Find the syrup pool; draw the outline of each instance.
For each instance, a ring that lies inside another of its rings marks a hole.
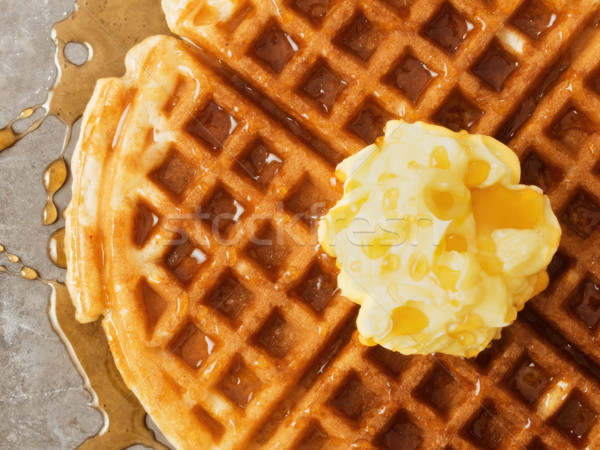
[[[71,140],[71,132],[74,124],[81,116],[99,78],[122,76],[125,71],[125,56],[128,50],[148,36],[169,33],[159,0],[77,0],[73,14],[55,25],[52,34],[56,47],[57,78],[44,103],[25,109],[0,132],[0,152],[12,146],[27,135],[37,130],[50,115],[57,117],[65,125],[65,136],[56,159],[46,168],[41,181],[46,192],[45,205],[42,212],[42,225],[51,225],[60,218],[60,211],[54,201],[54,196],[66,183],[69,171],[65,156],[65,152]],[[22,264],[19,257],[7,251],[4,245],[0,245],[0,255],[5,263],[0,265],[0,275],[17,277],[46,285],[51,291],[48,308],[49,321],[63,343],[93,399],[92,405],[102,413],[104,425],[98,434],[87,439],[79,448],[87,449],[124,448],[137,444],[160,449],[168,448],[156,440],[154,434],[146,425],[146,413],[135,396],[131,393],[122,380],[115,365],[100,322],[83,325],[75,320],[75,311],[65,284],[55,281],[42,279],[35,269]],[[58,267],[66,268],[64,249],[64,227],[51,234],[47,247],[48,258]],[[68,57],[67,46],[86,50],[78,58]],[[35,115],[35,120],[23,131],[16,131],[20,122]],[[32,150],[31,159],[37,157]]]

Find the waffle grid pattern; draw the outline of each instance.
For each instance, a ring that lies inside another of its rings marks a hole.
[[[596,123],[598,85],[595,60],[598,56],[597,10],[566,10],[564,5],[532,0],[485,5],[477,1],[458,3],[447,1],[338,2],[297,0],[289,3],[307,22],[294,20],[293,35],[285,9],[277,26],[258,5],[251,25],[261,37],[260,21],[292,39],[298,49],[293,55],[288,47],[283,65],[270,73],[255,62],[255,42],[260,41],[242,24],[231,39],[241,51],[227,62],[252,82],[266,78],[276,100],[290,108],[293,116],[303,118],[304,126],[328,142],[356,142],[357,147],[374,140],[386,119],[400,115],[412,119],[431,119],[451,128],[495,135],[522,155],[524,182],[541,185],[551,196],[565,229],[565,241],[555,260],[552,287],[528,307],[599,361],[593,342],[599,315],[595,312],[599,289],[593,278],[595,233],[598,222],[597,178],[588,169],[598,165]],[[427,380],[419,389],[403,386],[399,392],[418,392],[413,401],[397,403],[416,406],[414,411],[398,412],[367,427],[399,435],[396,440],[378,442],[394,449],[392,441],[403,441],[408,448],[434,444],[423,440],[423,429],[463,430],[451,445],[463,447],[465,435],[470,444],[494,447],[519,443],[526,445],[542,426],[548,443],[579,444],[589,437],[598,406],[594,398],[579,402],[583,395],[575,389],[554,416],[540,409],[532,426],[525,428],[535,404],[559,382],[561,371],[574,375],[573,366],[557,354],[550,365],[548,352],[558,353],[538,339],[544,351],[535,361],[530,353],[519,351],[525,341],[517,341],[491,361],[503,358],[502,367],[491,369],[482,380],[494,380],[477,388],[501,407],[486,399],[480,403],[499,417],[496,422],[468,395],[453,408],[448,401],[460,397],[461,389],[444,388],[455,383],[451,376],[433,363],[428,376],[410,375],[406,379]],[[375,378],[367,368],[368,384],[353,374],[346,390],[336,386],[342,397],[359,398],[352,408],[342,402],[331,403],[347,417],[363,420],[363,407],[360,397],[379,398],[369,391]],[[479,376],[464,362],[442,357],[450,372],[469,386]],[[203,39],[184,25],[178,31],[219,56],[220,41]],[[510,342],[516,328],[528,337],[532,334],[529,325],[518,323],[506,332],[502,342]],[[578,427],[563,418],[572,407],[580,413]],[[419,403],[431,405],[438,414],[425,419]],[[439,416],[460,422],[462,427],[439,423]],[[505,408],[515,396],[523,408]],[[571,381],[570,386],[587,386],[587,381],[579,375],[580,385]],[[315,427],[320,440],[328,428]],[[415,357],[415,364],[424,371],[422,358]],[[338,154],[347,154],[348,149],[340,146]],[[272,51],[271,56],[278,59],[282,52]],[[425,427],[414,426],[415,416]],[[343,364],[342,354],[332,364]],[[402,27],[389,27],[401,20]],[[324,155],[329,163],[339,162]],[[559,55],[554,61],[545,55]],[[325,119],[330,126],[320,126]],[[336,131],[342,130],[342,141]]]
[[[143,64],[152,74],[144,82],[162,85],[163,117],[151,120],[144,151],[155,159],[142,165],[152,169],[139,180],[137,217],[121,226],[131,234],[142,261],[160,261],[136,287],[137,308],[145,318],[142,337],[155,361],[163,359],[157,377],[189,407],[189,414],[201,427],[200,436],[222,446],[316,448],[474,448],[567,448],[600,445],[600,367],[600,352],[594,344],[598,333],[600,289],[595,250],[599,242],[600,191],[597,125],[600,121],[600,33],[597,7],[538,0],[512,1],[397,0],[365,1],[290,0],[286,5],[243,2],[230,23],[216,27],[209,40],[181,17],[174,31],[188,37],[205,51],[199,54],[171,42],[158,50],[182,54],[189,74],[179,66],[176,84],[149,54]],[[360,345],[354,332],[355,306],[336,293],[334,262],[319,252],[314,235],[314,219],[341,194],[331,179],[334,164],[376,138],[388,118],[401,116],[411,120],[428,119],[452,128],[494,135],[507,143],[523,158],[523,180],[547,189],[564,229],[563,243],[549,270],[552,282],[548,290],[530,303],[515,324],[504,331],[502,339],[472,361],[444,356],[410,357]],[[270,100],[266,107],[248,95],[248,87]],[[207,71],[206,59],[222,59],[225,64]],[[214,218],[224,213],[232,217],[216,224]],[[563,340],[548,340],[545,328]],[[256,245],[257,240],[277,242],[272,246]],[[130,114],[143,114],[141,101]],[[223,237],[236,245],[222,246]],[[313,139],[325,145],[305,145]],[[129,96],[144,97],[143,89]]]

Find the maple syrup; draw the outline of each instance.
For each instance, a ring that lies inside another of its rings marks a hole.
[[[386,77],[385,81],[389,84],[396,87],[411,101],[415,104],[417,104],[422,95],[430,84],[439,74],[432,70],[417,58],[410,53],[407,53],[400,62]]]
[[[0,129],[0,152],[10,147],[28,134],[36,130],[42,124],[46,117],[45,116],[37,120],[32,124],[23,132],[18,132],[14,130],[14,125],[19,121],[31,117],[37,110],[41,108],[47,111],[47,105],[49,101],[48,99],[46,103],[27,108],[25,109],[4,128]]]
[[[65,139],[58,158],[47,166],[43,176],[43,183],[47,196],[42,218],[43,225],[50,225],[59,219],[59,211],[53,200],[54,196],[64,185],[68,176],[68,168],[63,154],[70,142],[73,125],[81,116],[99,78],[122,76],[125,71],[125,56],[128,50],[148,36],[170,33],[159,2],[155,0],[77,0],[73,14],[55,25],[52,35],[57,47],[55,59],[58,71],[58,76],[44,103],[25,109],[0,132],[0,153],[30,133],[38,129],[48,116],[53,115],[62,121],[66,127]],[[145,424],[146,412],[122,380],[116,367],[100,322],[81,324],[75,320],[75,310],[65,284],[41,278],[35,269],[23,265],[19,257],[6,251],[4,246],[0,244],[0,252],[10,264],[0,266],[1,273],[43,284],[51,288],[48,314],[53,327],[61,339],[93,398],[93,405],[103,414],[104,426],[98,434],[87,439],[80,447],[86,449],[125,448],[135,444],[140,444],[158,449],[168,448],[156,440],[154,434]],[[65,228],[60,228],[51,235],[47,249],[48,257],[57,267],[66,268],[64,248]],[[65,48],[73,43],[83,45],[88,49],[86,61],[70,61],[65,53]],[[23,131],[15,131],[17,122],[31,117],[41,109],[44,114]],[[13,270],[11,265],[21,264],[19,270]]]
[[[60,268],[66,269],[67,265],[66,256],[64,248],[65,230],[64,227],[55,231],[51,236],[48,242],[47,251],[48,256],[51,261],[55,265]]]
[[[58,210],[53,200],[54,196],[64,184],[67,178],[67,167],[61,152],[61,156],[50,164],[46,169],[43,176],[43,184],[47,194],[47,199],[42,216],[42,221],[43,225],[50,225],[56,222],[58,218]]]
[[[98,78],[122,76],[125,71],[125,55],[129,49],[147,37],[159,34],[170,34],[159,2],[151,0],[133,0],[125,2],[117,0],[77,0],[73,14],[55,25],[52,35],[56,45],[56,60],[58,76],[44,103],[25,109],[4,128],[0,130],[0,152],[10,147],[30,133],[38,129],[50,114],[63,121],[67,129],[65,140],[59,158],[48,166],[42,178],[49,197],[41,219],[44,225],[53,224],[58,218],[58,212],[52,197],[65,184],[67,171],[63,156],[71,137],[72,126],[82,115],[86,105],[91,97]],[[82,64],[71,62],[65,54],[65,47],[71,43],[83,43],[88,49],[88,59]],[[15,123],[30,117],[40,109],[44,110],[44,115],[22,132],[15,131]]]
[[[435,42],[443,49],[450,54],[454,54],[465,40],[468,34],[473,28],[473,24],[466,20],[450,3],[445,3],[438,13],[424,29],[423,34],[430,39]]]
[[[79,448],[89,450],[112,448],[125,448],[137,444],[149,446],[161,450],[168,448],[156,440],[154,434],[145,424],[146,413],[136,397],[131,393],[123,381],[114,362],[110,349],[100,322],[81,324],[75,318],[75,309],[66,286],[61,282],[43,279],[33,268],[23,265],[17,256],[7,252],[4,246],[0,244],[0,251],[12,264],[22,264],[18,270],[12,270],[0,265],[0,271],[9,275],[40,283],[51,288],[48,309],[48,314],[52,327],[61,340],[74,364],[84,381],[84,385],[93,397],[92,406],[100,411],[104,419],[104,425],[98,434],[87,439]]]

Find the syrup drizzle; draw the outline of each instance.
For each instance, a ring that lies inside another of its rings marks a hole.
[[[64,184],[67,178],[67,166],[61,151],[61,156],[50,164],[45,170],[43,177],[43,183],[47,196],[47,200],[42,215],[42,224],[47,226],[55,223],[58,218],[58,210],[54,202],[54,196],[57,192]]]
[[[25,109],[4,128],[0,129],[0,152],[10,147],[30,133],[38,129],[48,116],[53,115],[62,121],[66,127],[66,134],[63,147],[58,158],[48,166],[43,176],[44,186],[47,192],[47,203],[42,214],[42,223],[49,226],[58,219],[58,210],[53,200],[54,195],[66,182],[67,169],[63,156],[71,137],[72,126],[81,116],[99,78],[122,76],[125,70],[124,62],[127,51],[146,37],[159,34],[170,34],[159,0],[106,0],[78,0],[75,4],[73,14],[54,26],[52,37],[56,45],[55,61],[58,73],[56,80],[44,103]],[[70,43],[83,44],[88,50],[88,59],[82,65],[71,62],[65,54],[65,47]],[[44,112],[43,116],[32,124],[24,132],[15,132],[14,125],[19,121],[30,117],[41,108]]]
[[[55,231],[51,236],[48,242],[47,251],[48,256],[51,261],[55,265],[60,268],[66,269],[67,265],[66,256],[64,248],[65,230],[64,227]]]
[[[0,152],[10,147],[28,134],[38,129],[41,124],[43,123],[46,118],[46,114],[41,118],[37,120],[26,129],[25,131],[18,133],[14,130],[14,125],[21,120],[31,117],[40,107],[46,111],[48,110],[48,99],[45,103],[24,109],[21,113],[4,128],[0,129]]]
[[[170,33],[158,0],[77,0],[72,15],[55,25],[51,35],[56,45],[55,61],[58,73],[57,78],[44,103],[25,109],[4,128],[0,129],[0,152],[10,147],[30,133],[38,129],[49,115],[53,115],[62,121],[66,128],[64,141],[59,156],[44,170],[43,181],[47,199],[42,216],[42,224],[49,225],[59,219],[59,211],[54,202],[54,195],[66,184],[68,169],[64,155],[70,141],[73,124],[81,117],[99,78],[122,76],[125,71],[125,56],[128,50],[148,36]],[[75,318],[75,310],[64,283],[42,279],[34,268],[23,265],[19,257],[6,251],[4,246],[0,244],[0,256],[4,255],[7,262],[0,266],[0,273],[41,283],[51,288],[48,314],[53,327],[61,339],[93,398],[92,405],[102,413],[104,425],[98,434],[87,439],[80,447],[86,449],[125,448],[135,444],[140,444],[162,450],[168,448],[156,440],[154,434],[145,424],[146,413],[137,399],[124,384],[116,367],[100,322],[82,325]],[[66,268],[64,245],[65,229],[61,228],[53,233],[49,240],[47,249],[48,257],[57,267]],[[65,53],[65,47],[71,43],[83,44],[89,50],[86,62],[70,62]],[[17,122],[31,117],[41,109],[44,113],[24,131],[15,131]],[[16,270],[13,265],[21,265]]]
[[[154,433],[145,425],[146,413],[137,399],[129,390],[123,381],[117,369],[100,322],[81,324],[75,318],[75,310],[65,283],[41,278],[36,270],[23,264],[18,256],[8,252],[4,246],[0,244],[0,255],[4,254],[9,263],[21,265],[15,270],[0,264],[0,271],[9,275],[40,283],[51,288],[49,299],[48,314],[52,327],[61,340],[74,364],[84,381],[84,386],[90,393],[93,399],[91,405],[101,413],[105,422],[99,433],[89,438],[80,445],[78,449],[93,450],[112,448],[126,448],[133,445],[140,444],[159,450],[168,450],[168,448],[156,440]]]

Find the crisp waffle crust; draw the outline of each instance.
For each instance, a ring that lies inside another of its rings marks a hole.
[[[195,2],[163,1],[173,31],[190,39],[198,48],[174,38],[154,37],[138,45],[127,57],[127,75],[100,82],[84,117],[82,133],[73,162],[73,200],[67,215],[68,284],[82,322],[101,317],[122,376],[171,441],[180,448],[473,448],[563,448],[600,446],[600,350],[597,345],[600,295],[597,249],[600,242],[600,138],[600,16],[596,2],[447,0],[309,0],[229,2],[217,15],[189,6]],[[332,178],[335,165],[380,135],[385,121],[394,117],[435,122],[451,128],[492,135],[509,144],[523,159],[523,183],[537,184],[548,192],[564,230],[563,242],[550,267],[551,287],[531,302],[495,344],[472,361],[445,356],[412,357],[360,345],[355,332],[356,307],[337,293],[335,264],[315,245],[314,220],[341,195]],[[231,220],[216,220],[226,212]]]

